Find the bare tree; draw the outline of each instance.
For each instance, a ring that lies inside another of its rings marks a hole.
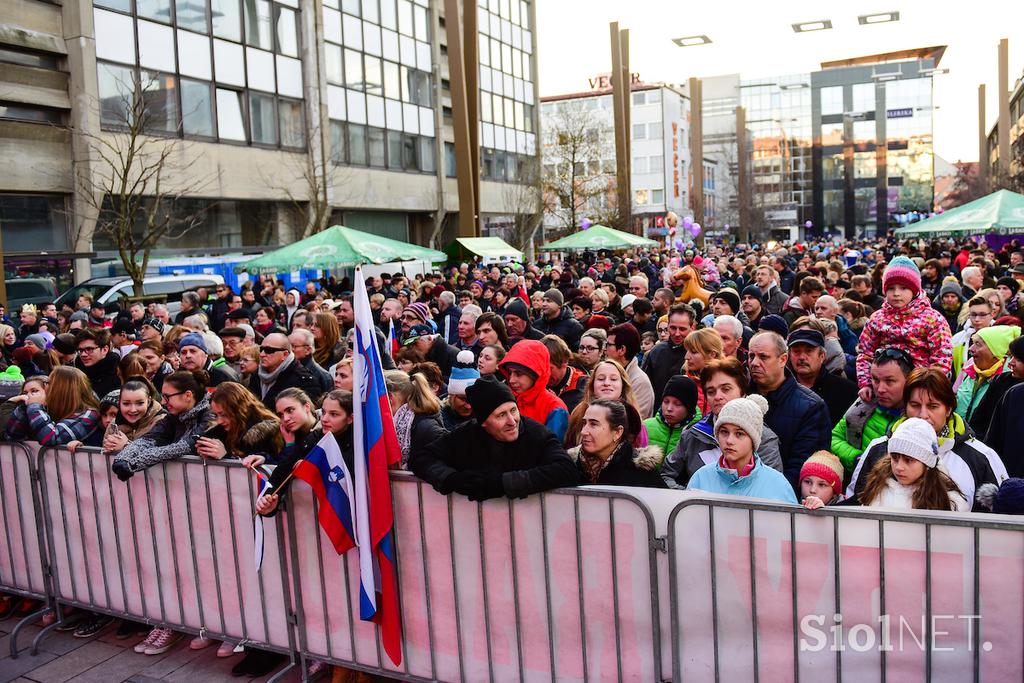
[[[536,233],[543,223],[544,200],[539,168],[539,161],[535,158],[531,158],[520,167],[518,181],[506,183],[504,190],[504,205],[510,216],[510,224],[507,231],[507,240],[518,250],[531,256]]]
[[[959,161],[955,164],[956,172],[952,188],[946,197],[944,202],[945,208],[952,208],[962,205],[986,195],[986,189],[982,180],[979,175],[977,164]]]
[[[553,218],[553,222],[563,233],[577,229],[581,218],[599,212],[607,203],[603,199],[610,191],[614,192],[614,173],[606,173],[601,160],[615,157],[610,145],[611,135],[604,131],[606,127],[583,102],[562,102],[552,119],[552,126],[545,131],[544,146],[550,150],[545,157],[546,170],[543,179],[545,212]]]
[[[105,235],[116,248],[127,275],[132,279],[135,295],[140,296],[152,249],[158,244],[179,240],[202,222],[210,206],[186,199],[199,195],[212,178],[195,178],[195,158],[185,153],[189,144],[174,136],[181,131],[175,106],[162,98],[164,91],[158,87],[158,76],[146,82],[120,83],[120,96],[99,103],[107,123],[114,121],[116,130],[100,134],[85,133],[87,154],[94,160],[92,172],[77,172],[75,181],[86,204],[97,216],[95,234]]]

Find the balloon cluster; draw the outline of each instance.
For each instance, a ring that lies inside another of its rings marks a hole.
[[[591,228],[592,223],[588,218],[583,218],[581,221],[580,226],[582,230],[587,230],[590,226]]]
[[[699,223],[694,222],[692,216],[687,216],[683,219],[684,229],[687,230],[693,237],[697,237],[701,231],[701,227]]]

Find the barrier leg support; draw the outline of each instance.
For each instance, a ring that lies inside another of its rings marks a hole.
[[[21,619],[14,628],[11,634],[10,645],[11,658],[16,659],[19,654],[19,650],[17,646],[18,636],[21,630],[26,626],[42,616],[52,609],[47,606],[38,611],[28,615]],[[34,655],[37,653],[36,642],[33,642],[31,654]]]
[[[40,643],[54,630],[63,623],[63,619],[58,617],[58,620],[51,624],[43,628],[33,641],[30,652],[34,657],[38,652]]]

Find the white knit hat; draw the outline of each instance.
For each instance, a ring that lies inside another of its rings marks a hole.
[[[939,461],[937,436],[934,429],[930,423],[920,418],[908,418],[895,429],[888,442],[888,453],[907,456],[917,459],[930,468],[936,467]]]
[[[764,417],[768,410],[768,403],[764,397],[755,394],[746,397],[731,400],[724,406],[715,421],[715,428],[716,434],[721,425],[732,424],[743,430],[751,438],[755,452],[759,448],[763,431]]]

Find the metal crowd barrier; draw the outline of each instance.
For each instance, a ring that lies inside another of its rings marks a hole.
[[[375,626],[357,619],[358,560],[355,551],[339,558],[317,525],[315,502],[306,486],[294,485],[282,514],[266,521],[263,571],[254,571],[252,522],[256,482],[236,461],[176,460],[136,475],[126,485],[111,476],[108,457],[91,450],[41,449],[36,465],[23,445],[0,444],[0,591],[41,599],[53,609],[72,606],[289,654],[293,665],[313,659],[409,681],[585,681],[858,680],[1004,681],[1024,679],[1024,524],[993,515],[913,514],[830,508],[812,512],[793,506],[660,490],[587,487],[550,492],[521,500],[474,503],[461,496],[443,497],[408,473],[392,473],[403,634],[402,666],[394,667],[385,655]]]
[[[23,618],[12,631],[10,642],[12,657],[18,653],[18,637],[23,627],[37,619],[49,609],[51,591],[48,584],[48,571],[41,511],[36,483],[37,477],[34,455],[25,445],[18,443],[0,442],[0,538],[0,593],[37,600],[44,604],[41,609]]]
[[[123,484],[110,472],[111,457],[92,449],[79,449],[74,455],[62,448],[42,448],[38,456],[41,492],[56,607],[71,606],[221,640],[225,639],[292,656],[296,649],[279,523],[265,522],[265,555],[261,572],[255,572],[253,522],[256,483],[250,471],[233,462],[184,457],[142,471]],[[40,639],[57,623],[41,631]]]
[[[306,487],[294,486],[289,492],[288,535],[291,546],[301,650],[306,656],[365,671],[389,673],[403,680],[482,681],[657,681],[662,680],[659,606],[653,516],[641,500],[627,491],[568,489],[521,499],[474,503],[461,496],[441,496],[409,473],[392,473],[392,486],[396,523],[396,541],[403,626],[403,663],[396,669],[384,655],[374,626],[359,621],[352,597],[357,595],[358,557],[354,552],[339,558],[321,535],[302,532],[316,526],[315,502]],[[342,577],[340,590],[331,584],[331,577]]]
[[[672,679],[677,681],[764,680],[783,681],[995,681],[1024,680],[1024,621],[1024,525],[1008,517],[976,514],[879,512],[868,508],[825,508],[812,513],[791,505],[752,502],[720,496],[704,496],[683,501],[670,514],[668,524],[669,585],[673,631]]]

